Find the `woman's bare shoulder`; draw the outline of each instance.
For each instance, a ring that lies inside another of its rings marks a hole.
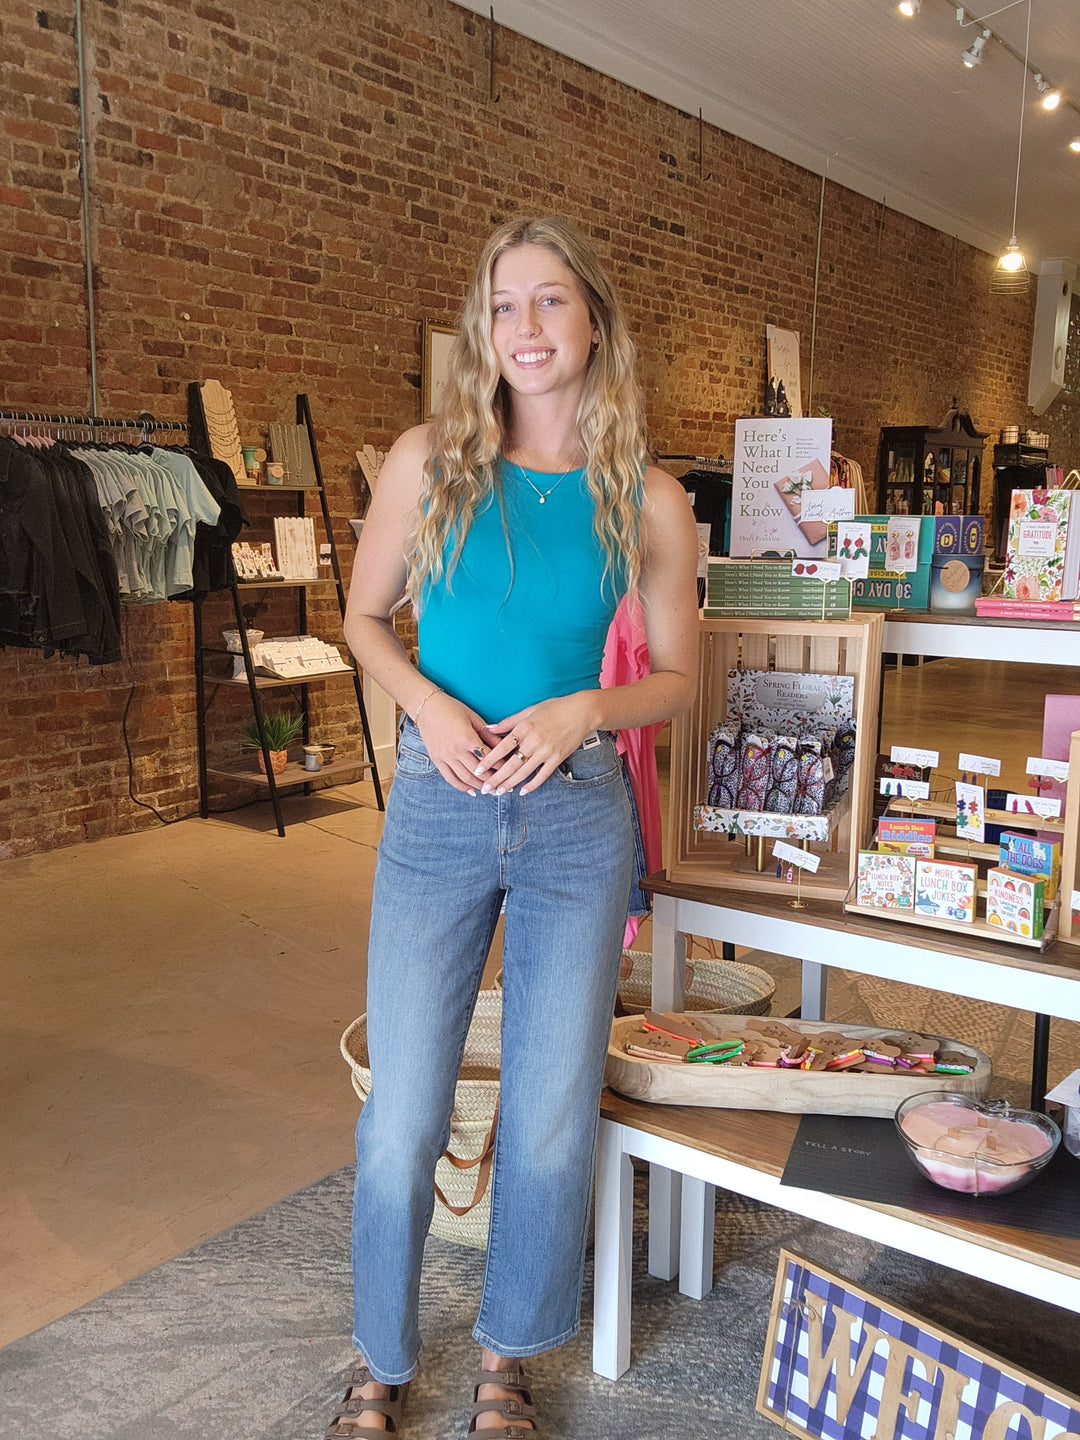
[[[433,426],[428,423],[412,427],[401,434],[388,451],[380,471],[376,487],[377,492],[390,491],[414,498],[419,494],[422,483],[424,467],[431,455]]]
[[[651,465],[646,468],[643,479],[643,509],[647,510],[652,509],[661,514],[669,514],[673,509],[680,513],[684,510],[690,510],[688,497],[679,481],[668,472],[656,466]]]

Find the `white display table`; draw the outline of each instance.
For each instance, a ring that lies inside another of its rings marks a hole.
[[[594,1369],[614,1379],[629,1365],[629,1262],[632,1156],[650,1161],[649,1272],[667,1280],[679,1274],[681,1292],[698,1299],[710,1290],[716,1184],[1080,1312],[1080,1243],[976,1222],[955,1222],[778,1184],[799,1117],[643,1104],[605,1093],[598,1141]],[[803,1017],[824,1018],[828,968],[833,966],[1080,1021],[1080,950],[1057,942],[1041,953],[938,931],[895,926],[887,920],[846,914],[839,902],[817,900],[801,911],[771,897],[671,884],[662,874],[646,882],[653,895],[653,1007],[660,1010],[682,1010],[686,934],[757,946],[803,960]]]

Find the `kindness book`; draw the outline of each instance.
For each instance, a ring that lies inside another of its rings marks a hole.
[[[1055,602],[1075,599],[1080,588],[1080,491],[1059,489],[1049,490],[1013,490],[1010,512],[1007,553],[1004,576],[1004,594],[1007,599],[1037,602]]]

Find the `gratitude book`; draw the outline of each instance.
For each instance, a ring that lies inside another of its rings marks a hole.
[[[1075,600],[1080,589],[1080,491],[1060,489],[1013,490],[1010,512],[1007,552],[1004,575],[1004,595],[1006,599],[1033,602],[1057,602]]]

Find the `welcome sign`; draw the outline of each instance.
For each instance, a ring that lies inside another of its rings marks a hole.
[[[892,1307],[864,1290],[783,1249],[780,1258],[756,1408],[789,1432],[818,1440],[1021,1440],[1080,1440],[1080,1401],[902,1309]]]

